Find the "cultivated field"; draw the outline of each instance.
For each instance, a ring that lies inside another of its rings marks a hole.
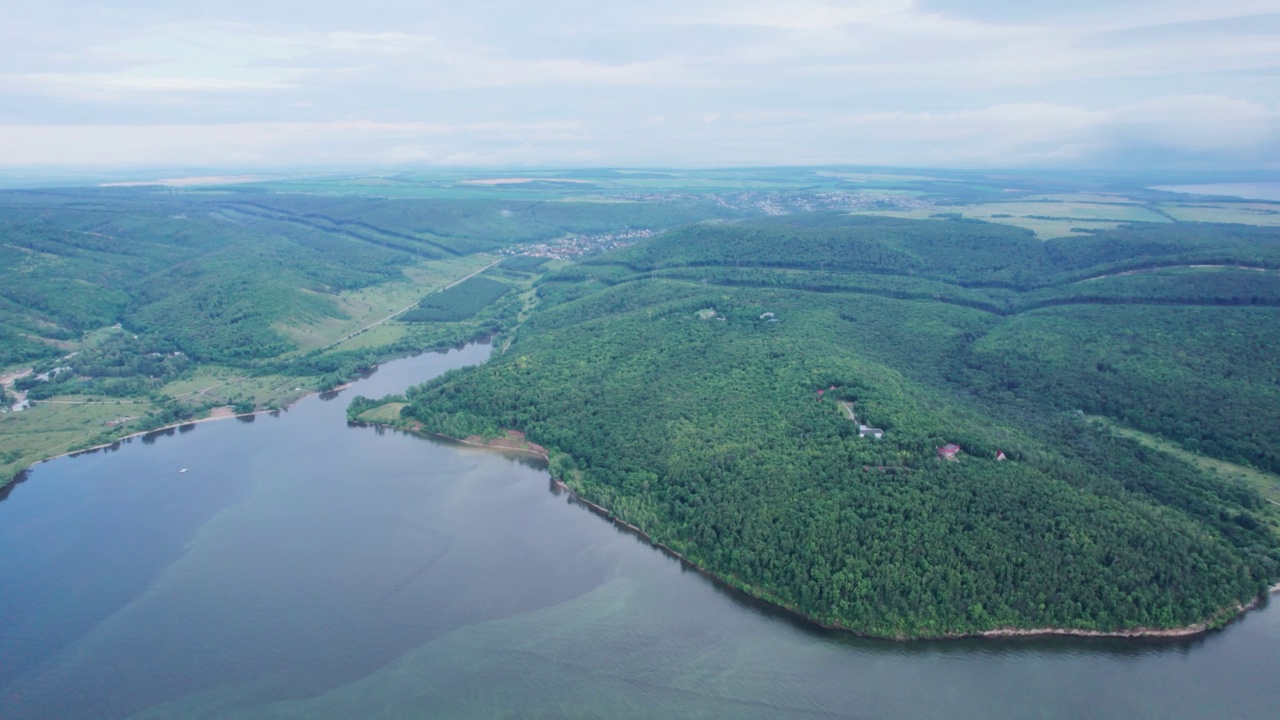
[[[324,347],[408,307],[446,286],[493,262],[494,257],[486,255],[471,255],[463,257],[423,262],[404,269],[405,280],[382,284],[339,294],[339,307],[349,317],[345,319],[321,317],[305,323],[294,324],[280,323],[275,326],[299,347],[293,354],[300,354]],[[344,343],[344,347],[350,347],[355,338]],[[363,344],[368,347],[368,337]]]

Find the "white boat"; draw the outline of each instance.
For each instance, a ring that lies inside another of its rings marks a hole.
[[[188,470],[187,468],[183,468],[179,470],[179,474],[182,474],[187,472]]]

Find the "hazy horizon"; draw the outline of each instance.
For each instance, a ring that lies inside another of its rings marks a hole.
[[[884,0],[825,2],[588,3],[562,0],[532,6],[504,1],[465,5],[373,1],[356,10],[337,3],[230,2],[193,9],[147,0],[125,0],[107,7],[63,0],[13,9],[0,33],[0,171],[43,173],[154,168],[318,170],[432,167],[704,167],[847,165],[941,168],[1280,170],[1280,42],[1280,0],[1203,3],[1169,0],[1115,4],[1095,1],[1038,3]]]

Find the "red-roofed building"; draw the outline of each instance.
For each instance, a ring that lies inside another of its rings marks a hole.
[[[952,443],[943,446],[937,449],[938,456],[947,459],[954,459],[961,449],[958,445]]]

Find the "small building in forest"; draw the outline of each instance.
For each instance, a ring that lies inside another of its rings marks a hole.
[[[1000,450],[997,450],[996,459],[998,461],[1003,461],[1008,460],[1004,452]]]
[[[955,459],[961,449],[957,444],[950,443],[936,449],[938,456],[945,459]]]

